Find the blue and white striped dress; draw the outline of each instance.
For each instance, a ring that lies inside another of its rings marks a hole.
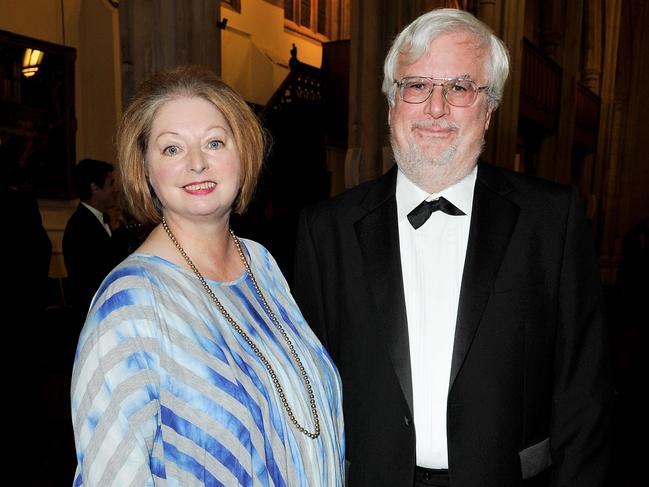
[[[344,438],[340,378],[328,354],[305,322],[274,259],[265,248],[255,242],[241,239],[256,278],[269,305],[288,334],[311,380],[320,418],[321,435],[314,441],[296,430],[287,417],[269,375],[259,358],[224,318],[192,272],[159,257],[133,253],[109,274],[96,294],[79,341],[72,380],[72,414],[78,462],[74,486],[290,486],[334,487],[344,485]],[[298,421],[310,431],[314,429],[305,387],[285,344],[262,305],[246,272],[233,282],[207,281],[227,311],[251,338],[274,367]]]

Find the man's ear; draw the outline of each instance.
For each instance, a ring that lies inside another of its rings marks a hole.
[[[100,187],[95,183],[93,182],[92,181],[90,185],[91,189],[91,194],[93,194],[97,192],[97,191],[102,188],[98,188]]]
[[[493,115],[494,109],[490,108],[488,108],[487,111],[484,129],[485,133],[488,129],[490,124],[491,117],[492,113]]]

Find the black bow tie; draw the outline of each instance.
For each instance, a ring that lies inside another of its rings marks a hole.
[[[442,196],[438,199],[431,201],[424,201],[408,214],[407,217],[414,229],[417,229],[425,223],[433,212],[440,210],[447,214],[455,216],[465,215],[466,214]]]

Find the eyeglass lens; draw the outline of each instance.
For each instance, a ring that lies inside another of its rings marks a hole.
[[[449,80],[443,79],[416,77],[408,77],[401,80],[400,84],[401,96],[403,100],[408,103],[422,103],[428,99],[436,85],[442,87],[443,95],[448,103],[455,106],[466,106],[473,103],[477,95],[477,89],[476,85],[473,81],[464,79],[455,79]]]

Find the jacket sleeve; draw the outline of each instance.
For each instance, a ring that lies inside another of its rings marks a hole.
[[[611,450],[610,424],[612,408],[612,386],[605,307],[591,234],[576,192],[573,187],[567,221],[559,290],[559,320],[555,347],[553,403],[551,441],[554,486],[576,486],[591,487],[608,485],[607,477],[610,464]]]
[[[329,349],[324,307],[324,298],[322,285],[320,265],[309,219],[308,209],[302,211],[299,219],[294,264],[294,285],[293,294],[307,322],[324,346]]]

